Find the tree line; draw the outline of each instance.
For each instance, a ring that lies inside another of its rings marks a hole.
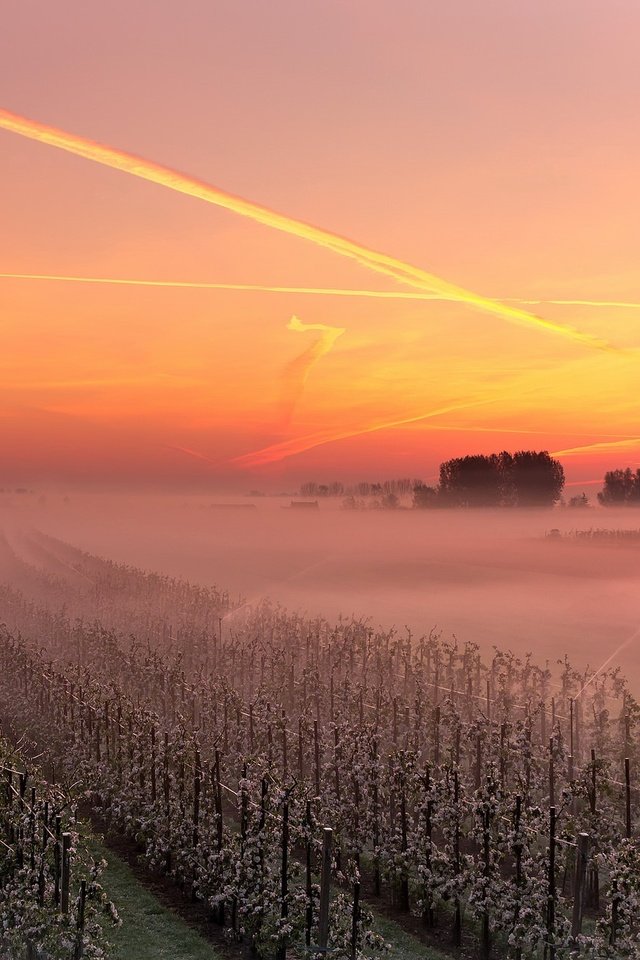
[[[416,508],[452,507],[551,507],[560,499],[565,480],[563,466],[546,451],[519,451],[513,454],[504,451],[488,455],[479,454],[450,459],[440,465],[438,486],[429,486],[421,483],[415,485],[413,493],[413,503]]]
[[[630,468],[608,471],[605,475],[603,490],[598,495],[598,500],[602,506],[640,506],[640,468],[634,471]]]
[[[408,478],[400,478],[382,481],[361,481],[351,485],[346,485],[338,481],[334,481],[330,483],[318,483],[314,481],[307,481],[300,486],[300,495],[307,497],[368,497],[399,496],[411,494],[416,485],[420,484],[419,480]]]
[[[400,506],[400,498],[412,495],[414,507],[419,509],[445,507],[551,507],[560,501],[565,482],[564,470],[560,462],[545,451],[522,450],[512,453],[504,451],[487,455],[476,454],[450,459],[440,464],[438,485],[429,485],[420,480],[402,478],[375,482],[363,481],[349,486],[337,481],[325,484],[309,481],[300,486],[300,495],[308,497],[345,497],[344,507],[365,509],[364,498],[378,498],[375,504],[386,509]],[[603,506],[640,506],[640,469],[620,468],[606,472],[598,501]],[[571,498],[568,505],[572,507],[585,507],[590,504],[586,494]]]

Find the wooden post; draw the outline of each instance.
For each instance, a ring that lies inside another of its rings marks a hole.
[[[549,949],[549,956],[550,960],[555,960],[556,952],[555,941],[555,912],[556,896],[555,873],[555,852],[556,808],[552,806],[549,810],[549,842],[548,865],[547,898],[547,934]]]
[[[289,804],[287,799],[283,802],[282,825],[282,829],[281,874],[281,907],[280,914],[282,922],[286,920],[288,915],[288,858],[289,836]],[[287,948],[287,938],[283,936],[277,952],[278,960],[285,960]]]
[[[61,893],[61,908],[63,913],[68,913],[69,907],[70,866],[70,858],[71,836],[69,832],[62,833],[62,870]]]
[[[150,733],[151,759],[150,758],[151,768],[151,800],[154,805],[157,799],[156,784],[156,765],[155,732],[155,727],[152,725]]]
[[[577,835],[577,851],[575,863],[574,888],[574,898],[572,920],[571,936],[575,939],[580,935],[582,927],[583,905],[587,862],[589,842],[589,834],[582,832]]]
[[[379,821],[379,814],[378,769],[378,758],[377,739],[372,742],[372,755],[373,759],[372,770],[373,783],[372,784],[372,808],[373,830],[374,862],[374,892],[377,897],[380,897],[381,887],[381,878],[379,848],[379,830],[380,826]]]
[[[576,817],[577,811],[577,801],[575,796],[573,784],[574,778],[574,765],[573,756],[569,755],[567,759],[568,761],[568,779],[569,779],[572,792],[572,798],[570,806],[572,816]]]
[[[520,831],[521,822],[522,800],[521,795],[516,795],[516,803],[514,819],[514,850],[516,873],[516,886],[519,887],[522,885],[522,841]]]
[[[356,960],[357,955],[360,913],[360,883],[357,879],[353,885],[352,929],[351,936],[351,960]]]
[[[315,772],[315,794],[318,798],[320,795],[320,755],[319,744],[318,721],[314,719],[314,750]]]
[[[459,792],[459,781],[457,769],[454,773],[454,807],[456,811],[455,815],[454,834],[454,873],[457,878],[460,873],[461,866],[460,859],[460,821],[458,812]],[[462,935],[462,922],[460,897],[456,895],[454,903],[455,903],[453,935],[454,946],[460,947]]]
[[[392,704],[393,710],[392,733],[392,738],[394,746],[397,747],[398,743],[398,709],[397,698],[394,696]]]
[[[298,722],[298,773],[300,781],[304,779],[304,753],[303,730],[303,723],[302,716],[300,716]]]
[[[283,778],[286,778],[288,773],[288,761],[287,738],[287,716],[284,710],[282,712],[282,772]]]
[[[306,816],[307,836],[305,846],[306,872],[305,878],[306,882],[305,890],[306,894],[305,929],[305,943],[307,947],[311,947],[311,937],[313,922],[313,902],[312,879],[312,845],[311,838],[312,822],[311,803],[308,799],[306,802]]]
[[[595,749],[591,749],[591,778],[590,801],[590,808],[593,820],[595,820],[597,809],[597,767]],[[590,896],[591,902],[595,909],[599,909],[599,902],[600,898],[599,891],[599,873],[597,863],[593,861],[590,872],[591,887]]]
[[[85,911],[87,888],[87,882],[83,879],[81,883],[78,906],[77,929],[78,930],[74,960],[81,960],[83,953],[83,934],[85,922]]]
[[[321,876],[319,927],[319,952],[327,953],[329,930],[329,915],[331,872],[331,852],[333,832],[331,828],[323,828],[323,842]]]
[[[549,741],[549,800],[550,806],[555,806],[555,781],[554,758],[554,741],[552,736]]]
[[[407,818],[405,773],[403,768],[402,774],[400,800],[401,845],[401,850],[404,860],[406,856],[408,841],[408,829]],[[405,866],[403,869],[400,887],[400,909],[406,912],[409,912],[409,881],[408,872]]]
[[[507,727],[506,722],[501,722],[500,735],[500,780],[502,789],[504,790],[506,782],[506,775],[507,761],[505,743],[506,745]]]
[[[630,718],[628,713],[626,713],[624,718],[625,722],[625,755],[628,755],[631,746],[630,729]]]
[[[433,803],[432,799],[428,799],[426,807],[426,829],[427,847],[425,857],[428,870],[431,871],[432,839],[432,825]],[[423,911],[423,917],[427,927],[431,929],[434,925],[434,914],[431,896],[429,896]],[[427,781],[428,783],[429,772],[427,767]]]
[[[630,762],[628,757],[624,759],[625,777],[625,807],[626,837],[630,839],[632,834],[631,817],[631,791],[630,768]]]
[[[202,774],[199,749],[195,747],[195,763],[193,789],[193,823],[192,844],[193,848],[197,847],[199,839],[199,822],[200,804],[201,784]]]
[[[60,903],[61,860],[61,844],[60,840],[61,834],[61,816],[56,814],[55,821],[55,833],[56,839],[54,849],[54,901],[57,907]]]
[[[570,698],[569,703],[569,709],[570,739],[570,753],[573,758],[574,754],[574,702],[573,698]]]
[[[217,850],[219,854],[222,852],[224,843],[223,828],[222,795],[220,763],[220,754],[218,749],[216,749],[214,763],[214,801],[216,818]],[[225,901],[221,900],[218,905],[215,918],[220,925],[224,927],[225,919]]]
[[[491,817],[490,810],[484,812],[483,821],[483,844],[484,874],[488,886],[491,873],[490,840],[491,836],[490,831]],[[491,949],[490,921],[489,909],[485,908],[483,912],[482,921],[482,946],[483,960],[489,960]]]

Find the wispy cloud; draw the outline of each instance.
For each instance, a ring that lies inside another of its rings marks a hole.
[[[312,368],[319,359],[328,353],[333,347],[338,338],[346,332],[345,328],[337,327],[319,323],[306,324],[301,321],[294,314],[287,325],[288,330],[304,333],[317,330],[321,335],[305,350],[288,363],[283,372],[281,383],[281,419],[284,426],[288,424],[302,394],[307,380]]]

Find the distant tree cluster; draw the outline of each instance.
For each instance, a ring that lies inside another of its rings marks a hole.
[[[506,452],[488,455],[471,455],[446,461],[440,465],[439,483],[436,488],[419,483],[414,486],[414,506],[418,508],[443,507],[551,507],[560,499],[564,483],[564,471],[559,461],[551,457],[547,451],[520,451],[513,454]]]
[[[398,496],[393,493],[386,493],[379,497],[374,497],[358,498],[350,494],[342,501],[342,508],[346,510],[369,510],[373,509],[394,510],[400,508],[400,501]]]
[[[630,468],[608,471],[605,475],[604,486],[602,491],[598,494],[598,500],[604,506],[640,506],[640,468],[634,471]]]
[[[584,492],[582,494],[571,497],[566,505],[570,509],[588,509],[590,506],[589,499]]]
[[[402,478],[375,482],[363,481],[355,484],[346,486],[340,482],[336,481],[328,484],[321,484],[311,481],[302,484],[300,488],[300,495],[307,497],[342,497],[361,498],[376,497],[380,498],[387,497],[398,497],[410,495],[419,481],[409,478]]]

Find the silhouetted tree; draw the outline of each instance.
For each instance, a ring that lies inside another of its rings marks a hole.
[[[513,454],[504,451],[499,454],[467,456],[446,461],[440,467],[439,497],[445,505],[474,507],[501,506],[551,506],[559,500],[564,483],[564,472],[560,462],[551,457],[547,451],[520,451]]]
[[[568,502],[567,506],[572,509],[581,509],[589,507],[589,499],[584,492],[580,495],[577,495],[570,498]]]
[[[438,488],[420,483],[416,483],[413,488],[413,508],[423,509],[437,507],[440,503],[439,492]]]
[[[503,452],[500,456],[504,488],[517,506],[553,506],[560,498],[565,480],[563,468],[559,461],[551,457],[547,451],[519,451],[512,455]]]
[[[476,507],[499,506],[502,501],[502,481],[500,459],[496,454],[488,455],[472,455],[449,460],[440,465],[440,495],[446,505]]]
[[[634,471],[629,468],[612,470],[606,473],[603,490],[598,495],[599,502],[605,506],[624,506],[631,505],[640,506],[640,469]]]

